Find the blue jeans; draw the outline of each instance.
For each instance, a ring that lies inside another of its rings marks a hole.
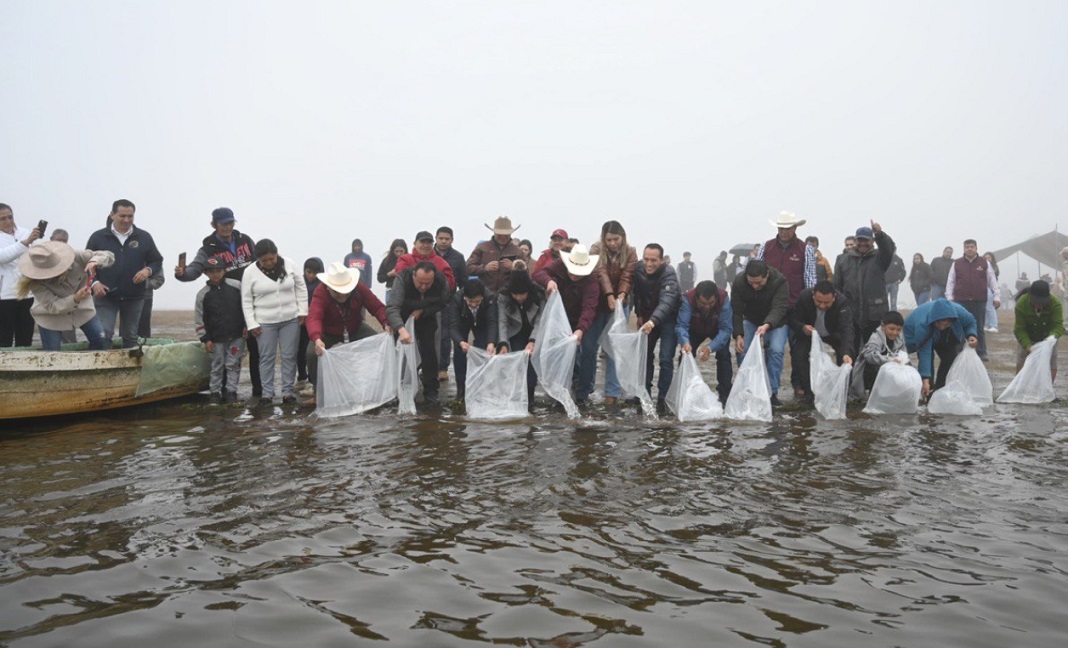
[[[890,310],[897,310],[897,300],[900,286],[899,282],[886,283],[886,286],[889,306]]]
[[[932,284],[929,295],[929,301],[933,301],[945,296],[945,287],[937,284]]]
[[[654,353],[658,340],[660,344],[659,353],[659,363],[660,371],[657,383],[658,388],[657,399],[661,400],[665,398],[673,377],[674,363],[674,358],[677,347],[677,336],[675,328],[676,323],[672,321],[659,326],[655,326],[649,335],[648,344],[645,389],[652,396],[651,389],[654,367]]]
[[[987,292],[988,296],[986,306],[986,327],[996,329],[998,328],[998,318],[997,309],[994,308],[993,303],[994,295],[993,291],[988,288]]]
[[[281,355],[281,391],[283,397],[295,395],[295,384],[297,351],[300,327],[298,320],[296,318],[283,322],[260,325],[262,332],[258,339],[260,355],[259,359],[260,375],[262,386],[262,398],[273,398],[275,394],[275,387],[274,383],[276,358],[280,349]]]
[[[107,350],[112,348],[110,337],[106,335],[98,317],[94,317],[80,327],[88,341],[90,350]],[[56,331],[39,326],[42,348],[46,351],[59,351],[64,331]]]
[[[776,395],[779,389],[781,374],[784,363],[784,355],[788,334],[788,327],[783,325],[769,330],[765,335],[765,345],[767,349],[766,361],[769,377],[769,382],[772,395]],[[758,326],[747,319],[743,319],[743,331],[746,349],[749,349]],[[746,354],[737,354],[737,364],[741,365]]]
[[[119,334],[122,339],[123,348],[132,348],[138,346],[138,333],[141,311],[144,303],[144,299],[132,299],[128,300],[112,299],[106,296],[102,298],[94,297],[94,303],[100,323],[107,337],[111,339],[114,334],[117,319],[119,323]]]
[[[580,349],[579,374],[578,386],[575,397],[579,400],[585,400],[595,390],[596,382],[596,370],[600,348],[599,340],[605,328],[611,320],[614,313],[609,310],[596,316],[588,331],[584,334]],[[616,372],[615,361],[608,355],[605,366],[605,381],[604,396],[619,398],[621,394],[621,389]],[[629,307],[623,311],[629,316],[630,312]]]
[[[921,293],[914,293],[916,298],[917,306],[921,305],[925,303],[931,299],[931,290]]]

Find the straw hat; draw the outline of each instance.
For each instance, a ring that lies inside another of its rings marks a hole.
[[[520,226],[512,227],[512,223],[509,217],[505,216],[501,216],[496,218],[492,227],[486,223],[485,225],[488,229],[492,230],[494,234],[503,235],[509,235],[518,230]]]
[[[580,244],[576,244],[572,249],[570,253],[566,255],[561,254],[561,258],[569,273],[578,276],[586,276],[593,272],[598,263],[599,255],[590,255],[586,247]]]
[[[326,286],[333,291],[343,294],[347,294],[353,291],[356,287],[358,283],[358,276],[340,262],[332,262],[326,272],[317,274],[318,279]]]
[[[776,221],[769,221],[777,228],[790,228],[802,226],[807,222],[805,219],[798,219],[794,213],[785,211],[781,213]]]
[[[40,280],[46,280],[59,276],[68,270],[74,262],[75,252],[71,246],[66,243],[55,241],[48,241],[30,247],[29,251],[19,259],[19,269],[22,275],[31,279]]]

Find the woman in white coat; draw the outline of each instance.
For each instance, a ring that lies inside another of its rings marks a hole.
[[[266,404],[271,402],[275,393],[275,368],[277,354],[281,354],[282,403],[296,402],[295,381],[300,330],[307,314],[308,304],[306,284],[301,269],[290,259],[279,257],[276,245],[269,239],[261,239],[255,246],[254,251],[257,261],[246,269],[242,279],[242,301],[246,327],[249,333],[257,338],[260,350],[260,368],[263,392],[260,402]]]
[[[34,320],[30,313],[33,298],[18,299],[16,295],[18,282],[21,276],[19,269],[19,259],[28,251],[31,244],[42,236],[36,227],[31,230],[17,226],[10,206],[0,202],[0,347],[28,346],[32,344]]]

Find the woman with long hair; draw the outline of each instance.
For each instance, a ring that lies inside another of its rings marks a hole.
[[[241,282],[242,302],[246,326],[250,334],[256,337],[259,345],[262,391],[261,404],[268,404],[273,400],[276,357],[281,351],[282,403],[296,402],[295,385],[300,327],[304,323],[308,310],[307,288],[303,272],[290,259],[279,257],[276,245],[269,239],[262,239],[255,244],[254,253],[257,261],[246,268]]]
[[[377,276],[378,281],[386,285],[386,302],[388,303],[390,293],[395,279],[397,275],[395,268],[397,261],[403,255],[408,253],[408,246],[404,239],[398,238],[393,240],[391,245],[378,269]]]
[[[603,224],[599,241],[601,250],[596,271],[601,285],[601,293],[597,316],[582,340],[579,381],[576,390],[576,400],[580,402],[586,400],[595,387],[597,362],[600,336],[616,309],[622,308],[628,317],[630,312],[628,297],[630,293],[638,258],[634,247],[628,244],[625,228],[618,221],[610,220]],[[605,406],[615,405],[621,395],[621,388],[618,380],[614,361],[610,357],[606,359],[604,399]]]
[[[998,319],[997,310],[994,306],[994,293],[988,286],[988,294],[986,306],[986,314],[985,331],[994,333],[998,332]],[[993,268],[996,278],[1000,278],[1000,271],[995,256],[992,252],[988,252],[983,255],[988,264]]]
[[[910,286],[914,294],[917,306],[921,305],[930,300],[931,294],[931,288],[933,281],[933,272],[929,264],[926,263],[922,254],[916,253],[913,257],[913,262],[910,270],[909,277]]]

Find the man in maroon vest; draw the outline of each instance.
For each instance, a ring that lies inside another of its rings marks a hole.
[[[789,288],[789,309],[793,308],[802,290],[813,287],[817,279],[817,255],[815,249],[797,237],[796,228],[806,223],[806,219],[798,219],[792,212],[782,212],[776,221],[770,221],[779,229],[776,237],[765,242],[758,251],[756,258],[764,260],[768,266],[777,269],[786,278]],[[791,370],[791,382],[796,395],[800,397],[803,393],[801,375],[795,368]],[[795,338],[795,334],[791,328],[789,335],[792,350]]]
[[[946,285],[946,298],[959,304],[975,317],[977,324],[977,335],[978,339],[977,352],[984,361],[988,360],[984,329],[988,291],[993,295],[993,305],[995,309],[1000,308],[1000,290],[993,267],[977,252],[977,242],[973,239],[964,240],[964,255],[954,261]]]

